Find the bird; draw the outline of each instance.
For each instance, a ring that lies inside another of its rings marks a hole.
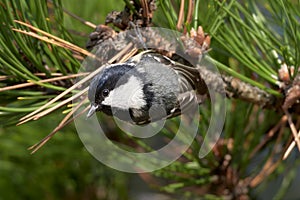
[[[114,116],[123,121],[138,125],[144,125],[164,119],[169,119],[181,115],[184,111],[189,109],[190,105],[194,102],[198,104],[202,102],[203,85],[204,83],[196,67],[185,65],[175,61],[161,54],[149,50],[143,51],[125,62],[107,65],[94,77],[90,83],[88,93],[88,98],[91,104],[87,116],[89,118],[96,112],[102,112],[110,116]]]

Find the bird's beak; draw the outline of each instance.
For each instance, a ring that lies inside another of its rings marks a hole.
[[[98,105],[95,105],[91,104],[91,106],[88,112],[87,117],[88,118],[92,116],[96,111],[98,109]]]

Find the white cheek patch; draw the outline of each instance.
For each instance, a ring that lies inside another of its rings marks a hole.
[[[143,91],[143,85],[142,81],[137,78],[138,77],[131,76],[125,84],[121,85],[117,85],[114,89],[110,91],[109,96],[106,97],[102,103],[104,105],[122,109],[127,109],[132,108],[139,109],[146,105],[146,103]]]

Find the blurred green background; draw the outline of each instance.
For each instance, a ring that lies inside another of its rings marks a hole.
[[[0,199],[97,199],[118,199],[117,195],[127,196],[126,176],[123,174],[106,167],[92,157],[86,150],[79,139],[75,130],[72,126],[62,131],[48,143],[45,147],[32,156],[26,149],[33,144],[40,140],[42,135],[51,131],[59,121],[55,117],[51,117],[35,122],[26,124],[19,127],[3,128],[0,129],[0,147],[1,151],[0,158]]]

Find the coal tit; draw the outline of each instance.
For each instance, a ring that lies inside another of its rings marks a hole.
[[[203,86],[203,82],[197,69],[193,67],[188,66],[177,63],[166,57],[154,52],[144,51],[126,62],[105,66],[101,72],[94,77],[89,86],[88,97],[91,104],[87,117],[91,116],[97,111],[101,111],[106,114],[111,116],[115,116],[121,120],[130,122],[139,125],[147,124],[158,120],[170,118],[180,115],[189,105],[193,101],[198,103],[201,101],[197,92],[198,88]]]

